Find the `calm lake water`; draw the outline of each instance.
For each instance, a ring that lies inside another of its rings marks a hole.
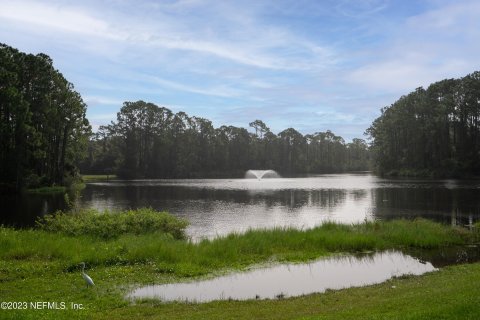
[[[422,217],[450,224],[470,225],[480,219],[480,180],[427,180],[383,179],[370,174],[363,174],[343,174],[321,175],[295,178],[233,179],[161,180],[114,181],[89,183],[81,194],[78,205],[82,207],[93,207],[99,209],[122,209],[143,207],[147,206],[159,210],[166,210],[179,217],[186,218],[190,223],[187,232],[195,240],[205,237],[213,237],[234,232],[242,232],[250,228],[267,228],[292,226],[296,228],[310,228],[327,220],[350,223],[376,219],[409,218]],[[52,196],[30,195],[26,197],[0,196],[2,212],[0,223],[9,225],[24,226],[32,225],[36,217],[65,207],[63,195]]]

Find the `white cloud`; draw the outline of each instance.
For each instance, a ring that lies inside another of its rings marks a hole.
[[[382,0],[279,1],[275,0],[242,2],[201,0],[157,1],[103,1],[87,0],[75,3],[62,0],[26,1],[0,0],[0,39],[23,51],[44,52],[52,56],[56,65],[81,92],[90,106],[89,117],[97,123],[109,122],[105,117],[114,116],[113,109],[121,106],[123,99],[157,101],[159,105],[181,105],[180,110],[210,119],[218,120],[218,124],[246,123],[260,117],[274,129],[283,129],[289,126],[308,128],[309,132],[330,129],[341,135],[344,128],[359,128],[368,124],[380,108],[416,88],[444,78],[463,76],[479,67],[480,45],[480,1],[428,1],[406,13],[393,12],[390,7],[394,2]],[[412,17],[412,11],[420,13]]]
[[[57,5],[26,1],[5,1],[0,3],[0,17],[4,19],[16,21],[29,25],[33,28],[44,27],[51,28],[61,32],[82,34],[90,36],[97,36],[99,37],[120,40],[124,38],[120,33],[112,31],[108,23],[100,19],[94,17],[80,8],[68,7]]]
[[[398,26],[396,32],[390,35],[389,41],[368,52],[367,56],[373,59],[351,71],[346,77],[347,81],[372,90],[381,90],[396,94],[409,92],[420,86],[426,87],[431,83],[447,78],[460,77],[475,70],[479,67],[478,60],[480,53],[480,45],[475,39],[480,39],[480,2],[468,2],[466,3],[457,3],[423,13],[406,20],[403,25]]]
[[[234,97],[242,95],[244,93],[239,90],[231,88],[225,85],[211,87],[209,88],[202,88],[195,86],[188,85],[168,80],[155,76],[144,76],[144,78],[152,82],[168,88],[176,90],[210,96],[227,97]]]
[[[421,63],[413,62],[408,62],[404,60],[398,59],[396,60],[389,60],[374,64],[367,65],[356,70],[349,75],[349,80],[359,84],[363,87],[367,87],[376,90],[381,90],[393,93],[413,91],[416,87],[427,86],[431,83],[441,79],[443,72],[439,69],[434,70],[430,67]]]
[[[216,58],[220,58],[248,66],[260,68],[286,70],[315,68],[332,63],[334,55],[329,48],[310,43],[283,28],[263,25],[255,20],[254,14],[249,15],[245,13],[239,18],[235,7],[221,6],[222,15],[209,19],[203,19],[201,23],[189,21],[194,13],[188,12],[178,19],[169,16],[167,12],[160,10],[166,7],[161,5],[153,17],[140,18],[115,11],[106,14],[100,4],[95,12],[90,9],[75,6],[63,5],[48,2],[42,3],[30,1],[6,1],[0,3],[0,19],[22,23],[23,28],[28,28],[35,32],[40,27],[74,37],[95,37],[99,40],[89,39],[91,52],[97,45],[105,55],[109,55],[109,47],[122,45],[126,48],[131,48],[136,46],[135,50],[149,50],[161,48],[169,50],[180,50],[192,53],[199,53]],[[293,47],[303,59],[291,58],[287,55],[282,55],[282,51],[287,49],[291,52]],[[174,2],[175,7],[189,7],[193,5],[200,5],[198,1]],[[110,51],[118,51],[116,47]],[[114,43],[104,42],[105,39]]]
[[[328,123],[326,124],[347,123],[358,122],[359,118],[355,115],[350,113],[342,113],[331,110],[321,110],[323,111],[318,111],[314,113],[318,116],[318,121],[323,124]]]
[[[388,4],[388,0],[369,0],[365,1],[359,0],[342,0],[337,3],[335,9],[341,14],[348,17],[357,19],[362,18],[366,18],[387,8]]]
[[[422,14],[412,17],[407,20],[407,25],[411,28],[419,28],[423,30],[429,30],[433,32],[441,32],[442,36],[446,34],[459,33],[457,32],[468,33],[473,32],[478,34],[479,32],[478,28],[471,28],[477,26],[478,26],[478,16],[480,12],[480,2],[468,0],[469,1],[460,1],[434,9]]]

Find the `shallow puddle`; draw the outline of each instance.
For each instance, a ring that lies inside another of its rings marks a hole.
[[[165,301],[180,301],[203,302],[232,299],[236,300],[284,298],[322,292],[328,289],[336,289],[380,283],[393,277],[410,274],[417,275],[437,270],[430,262],[423,262],[410,256],[394,251],[388,251],[358,256],[344,256],[318,260],[307,264],[285,264],[228,275],[206,280],[184,283],[178,283],[148,286],[139,288],[129,294],[127,298],[155,298]]]

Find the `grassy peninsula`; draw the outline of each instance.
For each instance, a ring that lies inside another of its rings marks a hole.
[[[216,274],[243,269],[254,264],[288,261],[304,261],[336,253],[350,253],[385,249],[428,248],[462,244],[477,241],[478,233],[423,220],[407,221],[373,222],[351,225],[328,223],[316,228],[303,231],[292,229],[256,230],[194,243],[186,239],[185,230],[187,223],[166,213],[159,213],[148,208],[132,211],[99,213],[92,210],[50,216],[40,222],[38,228],[30,230],[18,230],[0,227],[0,289],[2,301],[53,301],[82,304],[82,310],[0,310],[3,318],[135,318],[258,318],[273,319],[342,317],[403,318],[400,310],[384,309],[386,305],[412,310],[411,318],[426,318],[448,308],[453,315],[459,307],[465,315],[474,315],[476,311],[468,307],[478,296],[480,289],[473,284],[480,279],[480,265],[476,264],[452,267],[425,276],[391,280],[399,290],[392,291],[390,283],[363,288],[356,288],[277,301],[226,301],[201,304],[161,303],[157,301],[141,301],[134,303],[124,300],[123,295],[135,285],[181,281],[187,278]],[[96,286],[87,289],[80,275],[79,264],[86,261],[88,274],[94,279]],[[429,301],[449,301],[449,304],[429,304]]]

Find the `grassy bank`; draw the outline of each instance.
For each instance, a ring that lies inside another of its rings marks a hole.
[[[81,177],[84,182],[89,182],[102,181],[106,181],[113,180],[117,179],[117,176],[112,174],[113,175],[82,175]]]
[[[169,273],[181,276],[197,276],[223,269],[240,269],[251,264],[267,261],[303,261],[335,253],[369,251],[396,248],[435,248],[443,246],[463,244],[474,235],[460,229],[441,225],[427,220],[378,222],[349,225],[326,223],[316,228],[303,231],[292,229],[252,230],[242,234],[232,234],[212,240],[204,240],[198,243],[183,240],[186,223],[165,213],[159,213],[149,209],[103,214],[90,210],[75,214],[60,214],[54,217],[50,217],[39,224],[41,229],[18,231],[6,228],[0,228],[0,258],[7,261],[20,260],[37,260],[49,262],[56,262],[62,265],[62,270],[73,270],[82,260],[93,266],[132,265],[149,263],[154,265],[158,273]]]
[[[41,187],[32,189],[26,189],[25,193],[38,194],[48,194],[61,193],[65,193],[67,189],[65,186],[43,186],[45,187]]]
[[[344,225],[329,223],[317,228],[304,231],[285,229],[251,231],[240,235],[233,234],[225,237],[193,243],[184,239],[185,223],[164,213],[160,214],[149,209],[144,210],[101,214],[90,211],[73,215],[63,215],[43,221],[41,229],[20,231],[0,227],[0,290],[2,301],[61,301],[84,304],[84,310],[34,310],[0,311],[8,317],[27,317],[65,318],[89,316],[111,318],[136,318],[157,315],[161,318],[222,318],[235,317],[256,318],[260,317],[276,319],[319,315],[323,309],[333,311],[336,307],[335,299],[339,299],[338,306],[351,304],[349,294],[336,296],[344,291],[277,301],[213,302],[206,305],[147,302],[134,306],[122,298],[129,286],[134,285],[177,281],[185,278],[244,268],[252,264],[276,261],[303,261],[334,253],[367,251],[391,248],[432,248],[475,241],[476,234],[424,220],[408,221],[376,222],[353,225]],[[419,280],[440,298],[446,292],[443,283],[440,291],[434,287],[436,281],[450,281],[451,274],[466,282],[476,280],[480,266],[472,265],[467,273],[458,267],[420,278],[393,280],[415,286]],[[368,295],[377,296],[376,309],[383,304],[388,286],[382,285],[367,288],[346,290],[369,290]],[[88,273],[95,281],[96,287],[87,289],[80,275],[79,264],[82,260],[87,263]],[[389,303],[420,304],[418,294],[425,294],[425,290],[417,292],[402,291],[405,297]],[[449,289],[456,298],[479,290],[467,285],[463,291],[451,285]],[[116,231],[106,237],[104,228]],[[361,311],[359,300],[355,305],[358,309],[356,315]]]
[[[79,191],[85,188],[85,184],[82,182],[78,181],[70,183],[68,186],[53,185],[55,186],[44,186],[36,188],[25,189],[24,192],[28,194],[49,194],[70,193],[74,193]]]

